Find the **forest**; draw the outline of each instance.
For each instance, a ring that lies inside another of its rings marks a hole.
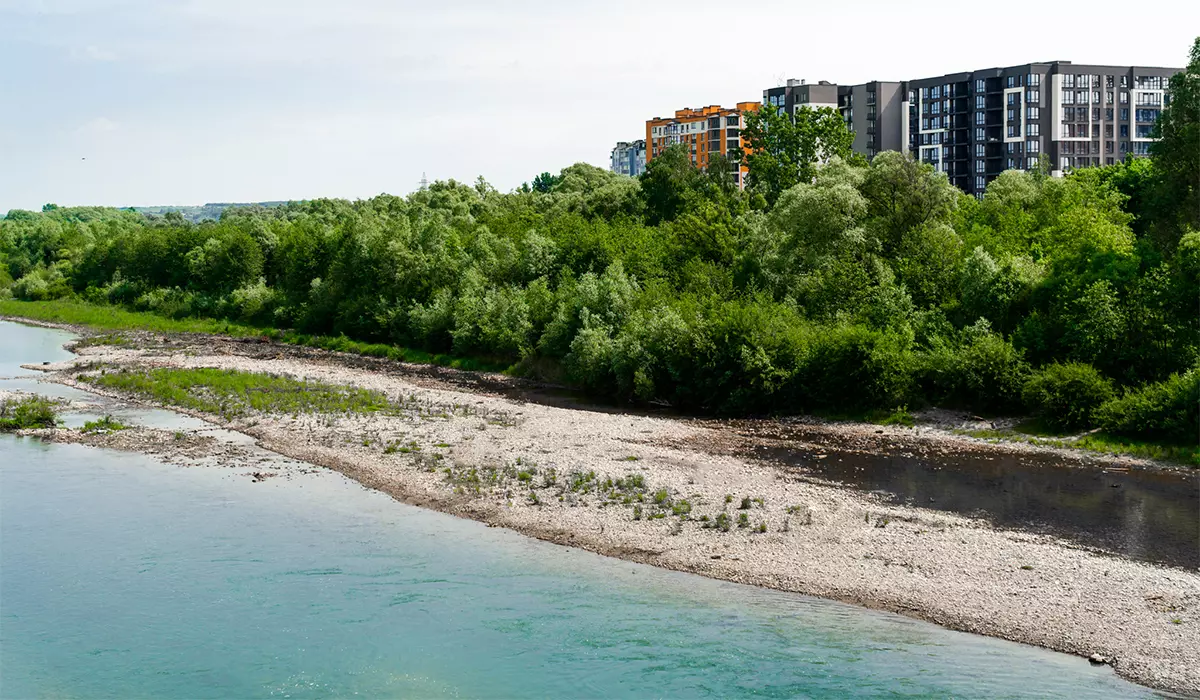
[[[1028,415],[1061,432],[1098,428],[1115,435],[1195,445],[1200,434],[1200,147],[1200,39],[1187,71],[1174,77],[1151,157],[1051,177],[1047,172],[1005,171],[979,200],[961,193],[931,168],[897,152],[881,153],[868,163],[841,147],[805,150],[804,139],[758,141],[746,191],[733,187],[724,164],[701,172],[678,146],[655,158],[638,180],[579,163],[504,194],[480,178],[472,185],[446,180],[404,197],[385,195],[358,201],[321,199],[270,207],[229,207],[218,220],[193,223],[176,214],[149,216],[130,210],[84,207],[10,211],[0,222],[0,296],[24,300],[80,299],[174,317],[205,317],[504,361],[517,373],[566,383],[601,397],[725,415],[815,413],[838,416],[934,405],[992,415]],[[747,132],[781,133],[765,116]],[[827,115],[801,114],[791,128],[813,119],[829,129]]]

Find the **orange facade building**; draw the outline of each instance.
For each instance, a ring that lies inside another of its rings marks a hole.
[[[688,147],[693,164],[702,169],[706,168],[712,155],[722,155],[734,162],[737,149],[746,147],[741,137],[742,113],[760,108],[760,102],[739,102],[735,108],[729,109],[714,105],[696,109],[687,108],[676,111],[673,118],[654,118],[646,122],[646,150],[645,155],[647,164],[671,145],[683,144]],[[748,170],[744,164],[737,163],[733,176],[739,187],[744,187],[746,174]]]

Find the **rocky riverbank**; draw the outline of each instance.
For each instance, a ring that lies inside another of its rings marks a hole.
[[[706,421],[590,409],[511,378],[449,371],[258,342],[128,334],[118,343],[81,344],[75,361],[42,367],[53,380],[97,391],[79,377],[123,369],[209,367],[275,374],[384,392],[395,410],[367,413],[244,414],[226,420],[210,413],[197,416],[254,437],[268,450],[340,472],[404,501],[507,527],[532,536],[658,566],[892,610],[957,629],[1024,642],[1083,656],[1102,655],[1126,678],[1158,688],[1200,693],[1200,573],[1131,561],[1047,535],[997,528],[981,519],[894,504],[873,495],[808,478],[753,457],[754,430]],[[962,437],[936,426],[921,430],[867,425],[805,424],[803,438],[835,460],[852,450],[1041,450],[1025,445],[996,446]],[[133,429],[105,446],[143,451],[170,450],[175,437]],[[1064,453],[1085,467],[1114,460]],[[47,439],[73,439],[65,431],[51,431]]]

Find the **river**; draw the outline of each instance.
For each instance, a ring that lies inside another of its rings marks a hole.
[[[0,435],[0,694],[4,697],[124,697],[716,697],[1148,697],[1145,690],[1081,659],[1018,644],[951,631],[911,619],[817,599],[727,583],[610,559],[395,502],[330,471],[291,465],[282,477],[254,483],[242,468],[178,468],[138,455]],[[19,362],[64,360],[65,333],[0,323],[0,376],[12,377]],[[0,381],[0,389],[33,388],[71,398],[76,392],[25,377]],[[128,418],[170,425],[172,413],[124,409]]]

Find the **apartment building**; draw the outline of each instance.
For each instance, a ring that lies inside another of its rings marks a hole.
[[[773,106],[782,112],[793,114],[802,107],[816,108],[825,107],[837,109],[839,105],[838,95],[839,85],[822,80],[810,85],[805,79],[788,79],[785,85],[768,89],[763,91],[763,104]]]
[[[612,172],[637,178],[645,170],[646,158],[646,142],[640,139],[630,142],[618,142],[611,152],[611,163],[610,168]]]
[[[739,102],[735,108],[726,108],[714,105],[695,109],[687,108],[676,111],[673,117],[666,118],[656,117],[646,122],[646,164],[670,146],[677,144],[687,145],[693,164],[702,169],[707,168],[711,157],[719,155],[735,161],[735,153],[744,145],[741,137],[742,117],[744,112],[760,109],[759,102]],[[742,163],[732,162],[733,177],[739,187],[744,187],[747,169]]]
[[[872,159],[879,152],[890,150],[901,151],[906,150],[909,109],[906,100],[905,85],[901,82],[874,81],[862,84],[838,87],[838,108],[849,129],[854,135],[853,150]]]

